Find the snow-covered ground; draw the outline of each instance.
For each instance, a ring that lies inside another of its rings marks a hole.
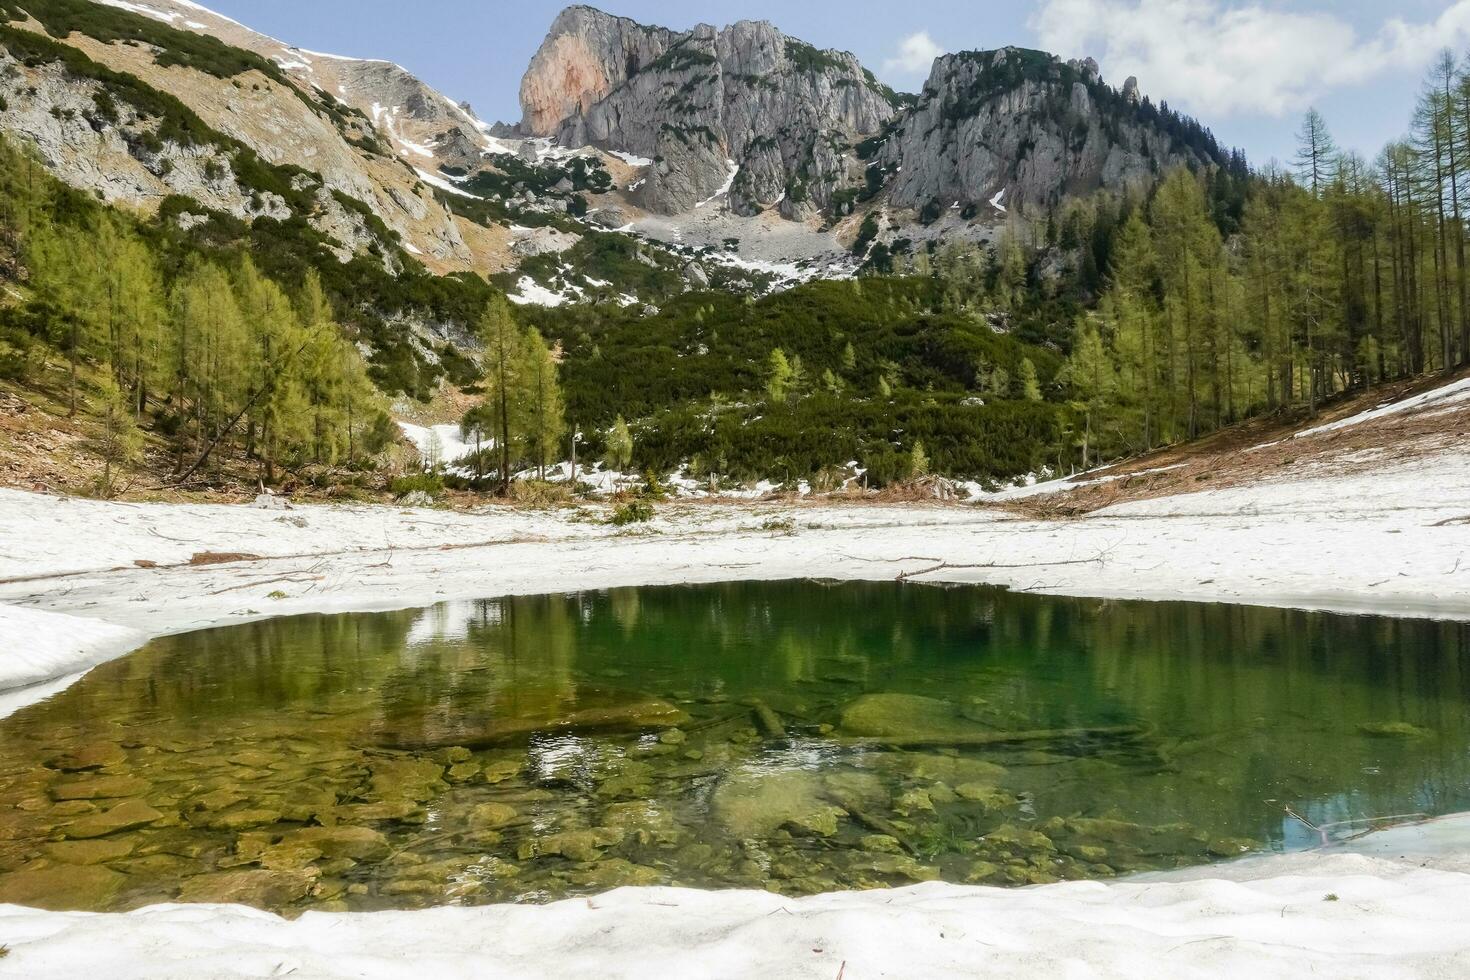
[[[1430,414],[1451,408],[1470,400],[1470,378],[1466,378],[1410,398],[1386,403],[1375,408],[1332,423],[1305,430],[1296,434],[1295,438],[1301,439],[1347,428],[1390,416],[1409,413],[1422,414],[1427,410]]]
[[[631,529],[606,525],[604,507],[552,512],[490,508],[473,513],[382,507],[308,506],[285,512],[233,506],[104,503],[0,490],[0,688],[58,677],[0,698],[0,713],[55,692],[74,674],[153,635],[293,613],[400,608],[456,599],[650,584],[809,577],[988,583],[1057,594],[1234,602],[1470,620],[1470,454],[1462,450],[1347,476],[1322,468],[1274,482],[1124,504],[1074,521],[1043,523],[976,507],[686,504],[662,506],[654,523]],[[307,915],[292,924],[248,909],[162,906],[125,916],[89,916],[0,909],[0,943],[12,946],[0,974],[32,977],[399,976],[407,968],[437,976],[885,976],[1470,976],[1470,817],[1367,838],[1359,850],[1269,857],[1167,878],[1053,885],[1007,892],[944,885],[794,900],[758,893],[636,890],[551,905],[356,915]],[[201,551],[261,556],[231,563],[190,564]]]
[[[791,504],[674,504],[662,506],[654,522],[631,529],[608,526],[603,506],[539,512],[496,507],[468,513],[375,506],[303,506],[286,513],[243,506],[121,504],[0,490],[0,638],[26,637],[30,649],[48,649],[54,677],[86,667],[99,658],[77,624],[61,618],[44,630],[18,619],[10,604],[158,634],[292,613],[412,607],[444,600],[647,584],[793,578],[882,579],[947,565],[914,577],[927,582],[985,582],[1040,592],[1091,596],[1238,602],[1346,611],[1470,619],[1470,523],[1443,523],[1470,515],[1470,453],[1452,453],[1348,477],[1306,478],[1127,503],[1067,522],[1036,522],[994,510],[966,507]],[[8,641],[0,660],[0,689],[41,680],[33,658]],[[200,551],[259,556],[259,561],[187,565]]]

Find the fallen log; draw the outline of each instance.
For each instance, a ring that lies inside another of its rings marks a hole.
[[[937,733],[897,736],[849,737],[840,739],[841,744],[854,747],[891,748],[903,749],[952,747],[957,748],[980,747],[1055,741],[1072,741],[1101,738],[1126,738],[1149,734],[1150,726],[1136,725],[1028,731],[1023,732]]]
[[[785,740],[788,736],[787,730],[777,714],[767,705],[763,701],[757,700],[752,706],[752,713],[755,726],[764,738],[771,740]]]
[[[885,818],[869,813],[846,797],[837,795],[828,795],[833,803],[844,811],[856,822],[869,829],[893,838],[906,852],[915,857],[919,856],[917,848],[907,840],[901,828]]]

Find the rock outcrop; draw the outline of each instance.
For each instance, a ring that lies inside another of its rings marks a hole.
[[[899,207],[948,209],[973,205],[1040,214],[1066,197],[1143,185],[1174,165],[1204,166],[1215,143],[1196,123],[1161,111],[1138,99],[1136,79],[1121,93],[1104,84],[1093,60],[1065,63],[1044,52],[1006,47],[997,51],[959,53],[938,58],[917,104],[901,120],[878,154],[879,168],[892,176],[890,203]]]
[[[857,140],[880,131],[897,113],[901,99],[874,79],[850,53],[818,50],[762,22],[741,22],[720,30],[703,24],[684,34],[645,26],[580,5],[562,12],[533,60],[522,84],[523,133],[553,137],[565,146],[588,145],[650,157],[654,162],[638,193],[639,204],[666,215],[687,212],[724,193],[736,211],[749,215],[777,205],[787,217],[802,217],[828,207],[838,189],[856,177],[848,150]]]

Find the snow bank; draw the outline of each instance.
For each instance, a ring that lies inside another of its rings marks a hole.
[[[460,425],[454,423],[423,426],[399,420],[396,424],[414,446],[422,459],[444,465],[450,465],[472,454],[475,450],[473,443],[465,441]]]
[[[1298,432],[1294,438],[1305,438],[1354,426],[1377,419],[1408,412],[1417,412],[1427,409],[1447,409],[1470,399],[1470,377],[1440,388],[1400,401],[1383,404],[1375,408],[1335,422]]]
[[[294,921],[234,906],[159,906],[124,915],[54,914],[0,906],[0,933],[12,949],[0,972],[34,979],[93,976],[119,980],[196,977],[396,978],[407,972],[436,978],[765,977],[860,980],[879,977],[1126,977],[1379,978],[1465,975],[1470,969],[1470,936],[1462,911],[1470,901],[1470,875],[1355,854],[1293,856],[1209,869],[1209,879],[1063,883],[1011,891],[932,884],[909,888],[790,899],[763,892],[630,889],[538,907],[515,905],[364,914],[307,913]]]
[[[73,674],[119,656],[137,647],[147,639],[147,634],[137,630],[73,616],[46,612],[9,605],[0,605],[0,669],[0,691],[27,687]],[[0,717],[7,713],[0,702]]]
[[[652,524],[618,529],[579,511],[524,511],[496,506],[463,514],[379,506],[300,506],[286,514],[243,506],[119,504],[0,490],[0,603],[100,620],[150,636],[288,614],[412,608],[449,600],[645,585],[812,578],[984,583],[1037,592],[1106,598],[1181,599],[1470,620],[1470,524],[1453,522],[1470,512],[1470,454],[1454,453],[1370,473],[1268,483],[1123,504],[1068,522],[1034,522],[997,511],[967,507],[714,504],[661,505]],[[0,632],[6,650],[20,637],[56,650],[76,636],[72,619]],[[193,566],[190,557],[204,551],[261,556],[260,560]],[[46,670],[48,674],[93,664],[89,648]],[[578,477],[614,485],[627,475],[592,473]],[[456,440],[442,438],[448,457],[459,451]],[[97,647],[121,655],[127,643]]]
[[[419,179],[433,187],[448,193],[462,197],[474,199],[481,199],[479,195],[468,192],[457,186],[449,180],[426,171],[418,167],[414,167],[415,172]]]

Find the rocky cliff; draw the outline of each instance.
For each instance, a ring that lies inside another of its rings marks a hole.
[[[650,158],[653,162],[637,193],[637,202],[651,211],[673,214],[691,210],[725,192],[737,213],[752,214],[778,205],[787,217],[803,217],[830,206],[837,191],[857,177],[849,151],[855,142],[880,131],[897,114],[902,100],[866,72],[851,53],[818,50],[762,22],[743,22],[718,30],[704,24],[684,34],[646,26],[581,5],[562,12],[533,60],[522,85],[523,131],[571,146],[591,145]]]
[[[1105,84],[1094,61],[1064,62],[1044,52],[1015,48],[941,56],[919,97],[900,96],[880,84],[851,54],[816,49],[761,22],[742,22],[720,30],[705,25],[681,34],[579,6],[563,11],[530,66],[522,85],[523,131],[571,146],[591,145],[651,158],[653,163],[637,191],[638,204],[665,215],[689,212],[725,191],[735,212],[749,216],[777,206],[786,218],[807,218],[819,212],[836,219],[875,199],[926,215],[957,210],[970,219],[994,219],[1007,210],[1038,216],[1068,196],[1144,185],[1173,165],[1201,167],[1224,160],[1211,135],[1197,124],[1141,99],[1133,78],[1120,90]]]
[[[874,167],[891,179],[889,201],[895,207],[931,210],[979,205],[1040,215],[1066,197],[1146,185],[1173,165],[1200,167],[1218,160],[1219,152],[1209,134],[1190,121],[1158,109],[1137,97],[1135,80],[1120,92],[1103,83],[1094,61],[1064,62],[1043,52],[1006,47],[1000,50],[949,55],[937,59],[919,100],[876,148]]]

